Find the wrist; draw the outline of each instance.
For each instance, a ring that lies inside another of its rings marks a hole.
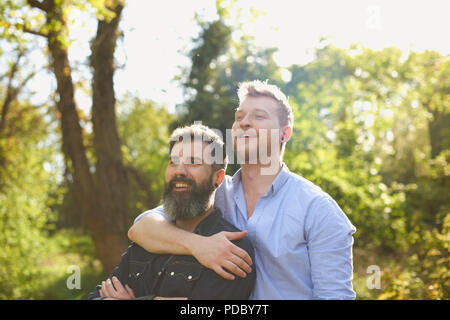
[[[190,234],[186,236],[185,240],[182,244],[188,253],[188,254],[193,256],[196,257],[197,249],[198,251],[200,241],[204,238],[204,237],[194,233],[190,233]]]

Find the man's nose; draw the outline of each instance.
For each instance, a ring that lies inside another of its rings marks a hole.
[[[175,174],[178,176],[186,176],[187,170],[186,172],[186,167],[183,160],[180,159],[180,160],[176,166],[175,170]]]
[[[246,129],[250,127],[251,127],[252,124],[249,118],[249,115],[248,114],[244,116],[239,123],[239,124],[242,129]]]

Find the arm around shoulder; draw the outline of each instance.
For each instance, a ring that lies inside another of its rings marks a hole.
[[[191,249],[194,245],[192,240],[199,236],[189,232],[188,232],[177,227],[166,218],[162,211],[158,207],[139,216],[132,227],[128,230],[128,236],[130,240],[138,244],[149,252],[160,254],[165,254],[169,253],[174,254],[192,254]]]

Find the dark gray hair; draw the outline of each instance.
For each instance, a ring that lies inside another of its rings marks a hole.
[[[212,168],[213,172],[222,169],[226,170],[228,162],[228,157],[226,151],[226,146],[222,138],[214,131],[210,128],[206,126],[199,124],[194,124],[190,126],[180,127],[174,130],[170,138],[169,151],[169,155],[172,151],[173,147],[177,142],[181,142],[189,137],[191,142],[195,140],[195,139],[199,139],[208,145],[212,144],[212,156],[215,156],[215,149],[222,149],[222,155],[221,159],[214,159],[220,161],[213,161]]]

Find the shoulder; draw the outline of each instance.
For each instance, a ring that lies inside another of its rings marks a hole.
[[[326,193],[315,198],[309,206],[306,218],[306,227],[314,228],[326,229],[330,231],[340,231],[344,233],[353,233],[357,230],[352,224],[346,215],[336,202]]]
[[[233,188],[233,177],[228,175],[225,175],[225,177],[223,181],[219,187],[216,191],[216,195],[225,193]]]
[[[276,191],[279,196],[281,203],[286,207],[292,208],[297,212],[302,212],[301,216],[304,217],[316,201],[323,198],[329,197],[327,193],[323,191],[320,187],[307,179],[295,173],[289,171],[284,173],[285,177],[280,180],[284,183],[278,185],[279,190]]]
[[[293,190],[290,193],[292,199],[297,199],[305,209],[305,223],[307,228],[313,225],[318,225],[325,226],[329,224],[339,225],[350,232],[354,232],[356,230],[349,220],[346,215],[334,199],[317,185],[305,178],[293,172],[288,172],[288,183],[287,183],[289,190]]]
[[[166,220],[170,221],[170,220],[166,215],[164,211],[162,204],[161,206],[159,206],[150,210],[148,210],[142,213],[134,220],[134,224],[138,221],[143,217],[150,214],[159,214],[165,218]]]
[[[300,194],[305,197],[307,197],[312,200],[316,198],[328,195],[317,185],[302,176],[292,172],[289,172],[288,181],[290,187],[294,187],[293,190],[296,190]]]

